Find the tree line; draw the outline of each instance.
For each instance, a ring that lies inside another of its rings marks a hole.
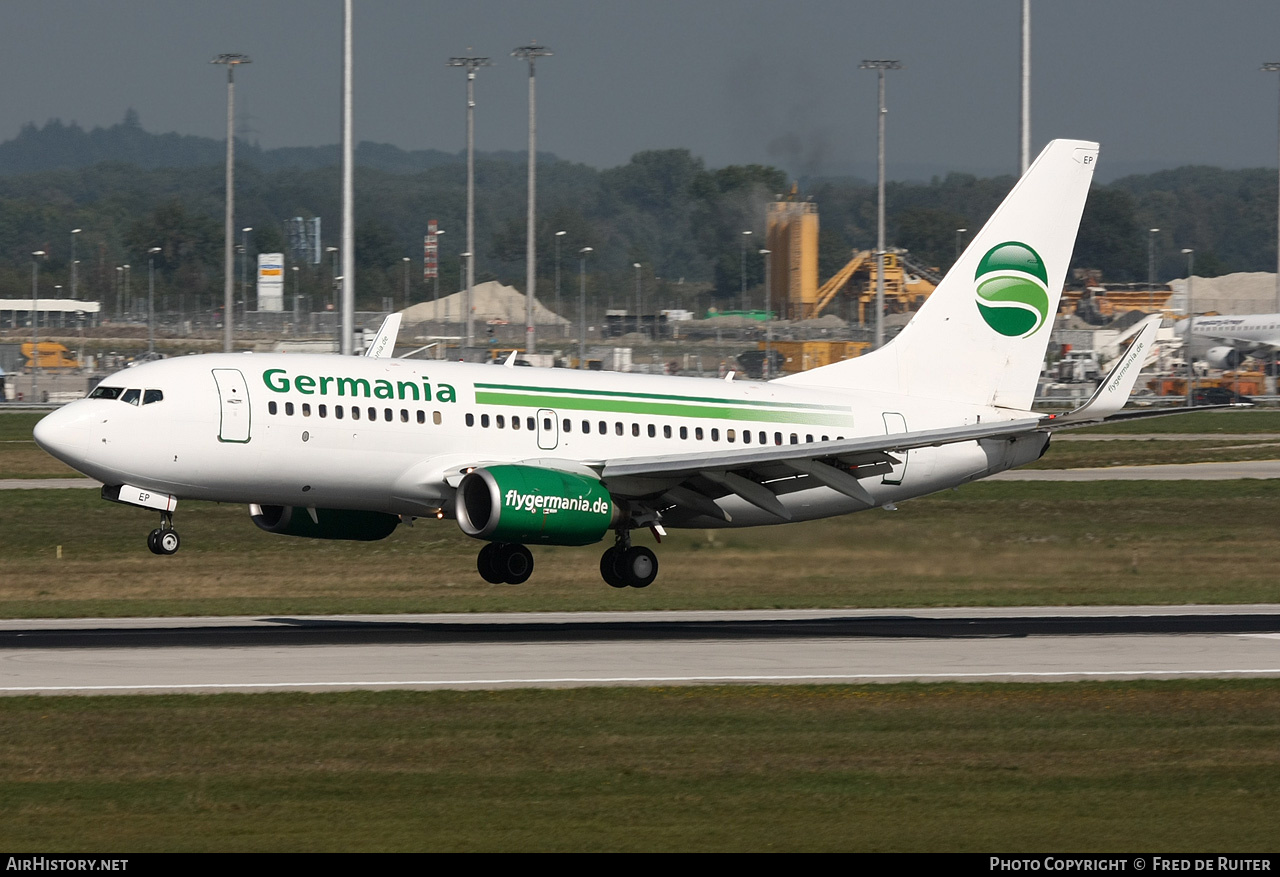
[[[136,290],[154,246],[158,290],[182,290],[213,308],[222,296],[223,171],[218,140],[146,133],[133,115],[117,126],[90,132],[58,122],[24,128],[16,140],[0,145],[0,299],[30,296],[33,251],[43,249],[41,295],[70,286],[70,230],[77,227],[80,296],[113,303],[120,266],[130,263]],[[642,281],[660,307],[736,306],[740,286],[760,287],[766,206],[793,186],[781,169],[758,165],[711,168],[686,149],[638,152],[627,164],[604,170],[540,155],[537,266],[539,297],[550,302],[558,263],[566,296],[576,291],[581,249],[592,248],[585,262],[591,299],[626,306],[639,262]],[[1097,184],[1090,193],[1072,264],[1110,282],[1145,282],[1149,228],[1162,229],[1154,238],[1158,281],[1185,275],[1184,247],[1195,248],[1197,275],[1274,270],[1276,259],[1276,171],[1187,167]],[[465,241],[465,169],[458,155],[361,144],[355,187],[357,288],[361,307],[378,308],[388,296],[401,305],[407,263],[410,301],[429,300],[433,291],[422,283],[422,238],[432,218],[446,231],[440,239],[441,294],[457,290]],[[338,245],[339,177],[332,149],[261,150],[238,150],[236,226],[252,227],[247,256],[284,250],[284,222],[294,216],[323,218],[324,245]],[[888,243],[911,251],[914,262],[945,269],[1013,186],[1013,176],[987,178],[955,173],[925,182],[895,182],[886,186]],[[524,287],[526,173],[523,155],[486,154],[476,160],[476,277]],[[876,236],[876,186],[860,179],[802,179],[797,194],[817,201],[820,213],[820,276],[829,277],[858,249],[873,249]],[[333,265],[326,259],[288,275],[315,304],[329,300]]]

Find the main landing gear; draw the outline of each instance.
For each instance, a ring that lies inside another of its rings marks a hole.
[[[161,527],[152,530],[147,538],[147,544],[149,549],[153,554],[167,556],[175,555],[180,547],[180,539],[178,533],[173,529],[172,514],[165,511],[162,515],[162,522]]]
[[[654,553],[646,547],[630,545],[630,530],[619,529],[614,546],[604,552],[600,561],[600,572],[605,582],[615,588],[645,588],[655,580],[658,572],[658,561]],[[522,584],[532,576],[534,565],[532,554],[526,546],[516,543],[489,542],[482,547],[477,556],[477,570],[483,579],[492,584]],[[176,551],[177,534],[170,529],[154,531],[153,538],[158,534],[169,534],[173,536]],[[157,553],[173,553],[158,550]]]
[[[521,544],[490,542],[481,549],[477,558],[477,567],[482,579],[493,584],[521,584],[528,580],[533,571],[534,563],[532,555],[528,548]]]
[[[605,582],[615,588],[645,588],[655,580],[658,572],[658,560],[651,550],[642,546],[632,546],[630,542],[630,530],[619,529],[615,545],[604,552],[600,561],[600,572]]]

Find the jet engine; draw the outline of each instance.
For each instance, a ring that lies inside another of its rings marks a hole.
[[[303,507],[277,506],[252,504],[249,508],[252,521],[262,530],[277,534],[330,540],[375,541],[388,537],[400,522],[400,516],[380,512],[333,509],[314,509],[314,520],[311,511]]]
[[[1205,355],[1205,360],[1211,368],[1220,369],[1235,369],[1245,360],[1245,355],[1229,346],[1217,346],[1209,349]]]
[[[459,526],[469,536],[496,542],[560,545],[586,545],[600,541],[620,513],[602,483],[593,477],[539,467],[519,465],[496,465],[473,470],[463,478],[457,490],[456,515]]]

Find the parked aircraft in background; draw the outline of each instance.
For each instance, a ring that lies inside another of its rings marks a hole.
[[[327,539],[378,540],[412,517],[449,519],[482,542],[477,569],[488,582],[523,583],[534,569],[529,545],[588,545],[616,534],[599,562],[603,579],[614,587],[645,587],[657,576],[657,557],[630,537],[636,529],[744,527],[813,519],[881,507],[956,486],[1040,458],[1055,427],[1105,418],[1123,407],[1159,324],[1153,317],[1086,406],[1058,418],[1029,410],[1098,152],[1094,143],[1059,140],[1048,145],[913,319],[891,343],[869,355],[765,383],[390,359],[385,327],[366,357],[266,354],[207,354],[144,364],[108,377],[89,397],[48,415],[34,430],[40,447],[103,484],[106,499],[159,510],[162,523],[147,540],[153,553],[172,554],[180,547],[172,516],[180,498],[246,504],[256,525],[271,533]]]
[[[1188,326],[1192,326],[1192,340],[1211,344],[1202,356],[1212,368],[1229,369],[1238,367],[1247,356],[1270,358],[1280,347],[1280,314],[1257,314],[1253,315],[1219,315],[1203,316],[1177,321],[1174,331],[1185,339]],[[1212,342],[1227,342],[1218,345]]]

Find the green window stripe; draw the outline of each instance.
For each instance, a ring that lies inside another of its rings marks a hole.
[[[737,406],[751,406],[781,408],[799,408],[815,410],[848,411],[847,406],[776,402],[757,400],[746,400],[717,397],[704,397],[616,391],[604,391],[564,388],[539,387],[536,391],[542,393],[595,396],[710,403]],[[530,387],[518,385],[510,385],[483,383],[476,383],[475,387],[478,393],[481,389],[526,393],[533,392]]]
[[[851,415],[840,415],[815,412],[783,412],[721,406],[686,405],[656,402],[638,402],[621,399],[584,399],[549,396],[484,392],[477,390],[475,401],[479,404],[547,408],[711,419],[836,426],[853,426],[854,420]]]

